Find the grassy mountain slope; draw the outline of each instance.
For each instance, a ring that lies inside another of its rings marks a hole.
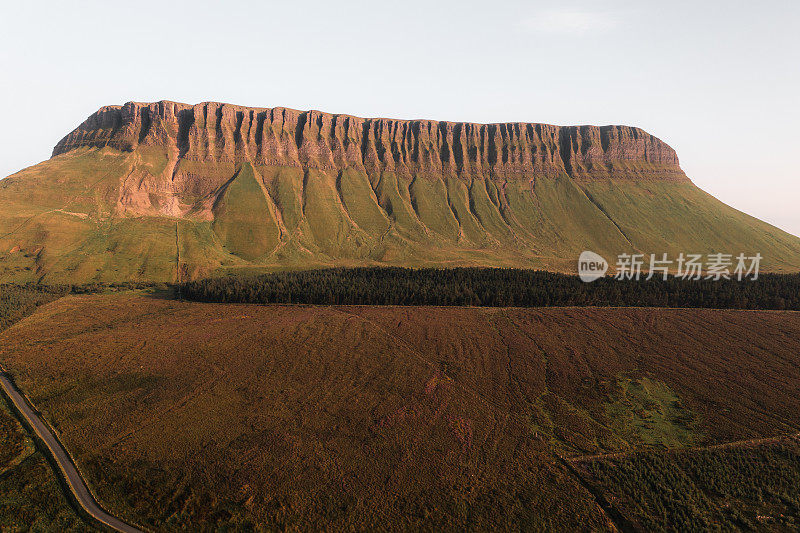
[[[681,171],[673,150],[639,129],[622,127],[561,127],[527,124],[479,125],[370,119],[280,109],[262,110],[215,104],[189,105],[161,102],[103,108],[58,144],[51,159],[0,181],[0,281],[174,280],[249,270],[365,265],[444,266],[516,266],[572,272],[579,253],[589,248],[613,263],[619,253],[762,253],[764,271],[800,271],[800,239],[730,208],[694,186]]]
[[[373,186],[365,173],[346,171],[339,176],[313,171],[304,174],[288,168],[239,166],[212,199],[210,216],[120,215],[116,203],[123,181],[139,167],[136,156],[107,148],[69,153],[25,170],[0,182],[0,278],[9,281],[174,280],[176,276],[176,225],[184,279],[231,270],[369,264],[416,266],[456,265],[529,267],[571,272],[579,252],[588,248],[610,259],[623,252],[666,253],[762,253],[765,271],[800,271],[800,239],[728,207],[689,183],[596,181],[582,182],[565,176],[535,179],[532,184],[475,179],[416,177],[410,182],[384,172]]]
[[[256,177],[252,165],[246,163],[227,185],[216,201],[214,208],[213,230],[230,253],[247,260],[256,260],[274,250],[280,239],[280,230],[273,214],[273,209],[268,200],[262,185]]]

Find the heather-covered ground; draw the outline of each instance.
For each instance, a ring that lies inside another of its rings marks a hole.
[[[3,397],[0,401],[0,531],[45,531],[49,530],[76,531],[87,529],[83,522],[79,519],[63,494],[54,474],[44,457],[14,415]],[[0,285],[0,331],[32,312],[40,305],[57,299],[65,291],[58,289],[41,290],[36,288]]]
[[[609,515],[588,488],[597,488],[633,522],[644,504],[618,504],[628,481],[569,466],[567,459],[602,453],[661,452],[666,449],[701,450],[718,443],[796,433],[800,424],[800,312],[627,308],[477,308],[259,305],[187,303],[131,292],[67,297],[47,305],[0,335],[0,359],[59,431],[104,503],[117,514],[159,529],[262,525],[279,528],[583,529],[610,529]],[[763,510],[757,500],[742,511],[756,525],[758,513],[776,510],[773,498]],[[789,459],[779,471],[797,472],[800,466]],[[769,469],[761,469],[763,483],[774,485]],[[797,508],[786,505],[780,509],[797,514]]]

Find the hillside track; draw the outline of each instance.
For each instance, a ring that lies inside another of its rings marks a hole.
[[[721,443],[705,446],[682,448],[678,448],[667,450],[667,452],[675,452],[698,451],[715,450],[742,447],[756,446],[768,444],[775,444],[784,440],[800,440],[800,432],[796,433],[786,434],[771,437],[747,439]],[[582,455],[565,458],[565,461],[573,464],[578,463],[590,462],[596,460],[617,459],[629,457],[638,454],[645,453],[651,450],[636,450],[628,452],[624,452]]]

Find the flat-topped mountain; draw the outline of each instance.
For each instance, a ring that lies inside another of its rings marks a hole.
[[[9,280],[87,281],[92,280],[176,280],[239,270],[367,265],[445,266],[466,265],[532,267],[571,272],[582,249],[594,250],[612,261],[619,253],[762,253],[764,270],[800,271],[800,239],[730,208],[694,186],[681,169],[674,149],[639,128],[624,126],[561,126],[521,123],[486,124],[365,118],[282,108],[252,108],[216,103],[190,105],[164,101],[103,107],[57,144],[50,159],[0,181],[0,279]]]
[[[330,171],[357,169],[372,173],[391,171],[410,177],[418,174],[477,175],[516,179],[532,174],[553,176],[563,174],[582,179],[608,177],[686,180],[674,151],[660,140],[637,128],[622,126],[587,126],[569,127],[524,123],[482,124],[410,120],[374,119],[282,108],[260,109],[213,103],[190,105],[164,101],[152,104],[132,103],[102,108],[57,144],[53,152],[54,156],[82,147],[111,147],[126,151],[152,147],[168,150],[178,160],[220,163],[251,161],[257,165],[283,166]]]

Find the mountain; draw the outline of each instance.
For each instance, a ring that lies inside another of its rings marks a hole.
[[[560,126],[521,123],[481,124],[410,120],[374,119],[282,108],[251,108],[219,103],[187,104],[164,101],[103,107],[57,144],[50,159],[0,181],[0,281],[166,280],[185,279],[238,271],[364,265],[446,266],[465,265],[530,267],[573,272],[579,252],[589,249],[613,261],[619,253],[762,253],[762,270],[800,271],[800,239],[723,204],[694,185],[681,170],[675,151],[662,141],[638,128],[623,126]]]

